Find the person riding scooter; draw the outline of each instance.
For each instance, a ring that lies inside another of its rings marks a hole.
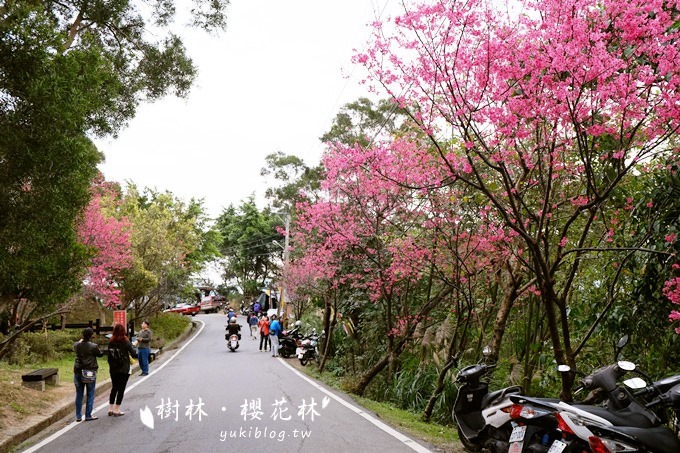
[[[241,328],[240,324],[237,323],[237,321],[236,317],[232,317],[226,327],[227,332],[226,339],[227,339],[232,335],[238,335],[239,341],[241,338],[241,334],[240,332]]]

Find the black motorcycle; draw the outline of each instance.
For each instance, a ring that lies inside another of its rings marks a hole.
[[[302,339],[302,335],[299,331],[299,326],[297,326],[291,330],[283,331],[279,339],[279,353],[282,357],[287,358],[296,354],[296,350],[298,346],[298,341]]]
[[[583,379],[579,388],[592,391],[585,400],[579,403],[567,403],[548,398],[533,398],[517,395],[510,396],[515,405],[510,411],[513,422],[523,427],[527,434],[522,440],[525,451],[553,453],[591,451],[597,452],[640,451],[654,451],[663,452],[680,451],[680,446],[672,431],[660,425],[669,421],[665,413],[667,407],[677,411],[680,404],[680,376],[668,377],[646,385],[651,379],[636,368],[632,362],[618,361],[619,354],[629,339],[625,335],[618,343],[614,363],[597,369]],[[645,376],[646,380],[638,378],[629,379],[620,384],[619,380],[631,371]],[[562,372],[570,372],[569,367],[563,365],[557,368]],[[656,445],[649,440],[656,439]]]
[[[512,386],[489,392],[488,380],[483,378],[495,368],[495,364],[480,363],[468,366],[461,370],[456,377],[456,382],[459,386],[452,415],[458,429],[459,439],[467,451],[479,451],[483,449],[496,453],[504,453],[509,451],[511,442],[517,435],[509,413],[513,405],[510,396],[520,394],[522,390],[520,386]],[[484,352],[485,358],[490,353],[489,349],[485,347]],[[454,356],[453,360],[458,361]]]

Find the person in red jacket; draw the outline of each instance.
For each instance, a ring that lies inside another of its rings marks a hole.
[[[269,338],[269,320],[266,315],[262,315],[259,322],[260,344],[259,348],[262,352],[264,344],[264,349],[266,352],[268,344],[271,351],[271,344]]]

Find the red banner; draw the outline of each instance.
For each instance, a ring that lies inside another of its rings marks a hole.
[[[113,323],[114,327],[117,324],[122,324],[126,329],[127,331],[127,314],[125,310],[114,310],[113,315]]]

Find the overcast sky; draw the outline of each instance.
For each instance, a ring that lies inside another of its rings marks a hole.
[[[200,73],[188,99],[169,98],[139,107],[137,115],[117,139],[109,138],[95,142],[107,159],[100,167],[106,179],[171,192],[183,199],[202,198],[209,215],[216,218],[229,203],[237,205],[253,193],[261,208],[266,181],[259,175],[266,155],[278,151],[299,156],[310,166],[318,163],[323,150],[319,137],[330,128],[333,119],[343,105],[369,93],[358,83],[364,73],[350,62],[354,49],[363,50],[370,35],[368,24],[378,16],[387,17],[398,7],[396,0],[352,0],[334,1],[312,0],[231,0],[226,31],[217,36],[196,32],[183,33],[183,39]]]

